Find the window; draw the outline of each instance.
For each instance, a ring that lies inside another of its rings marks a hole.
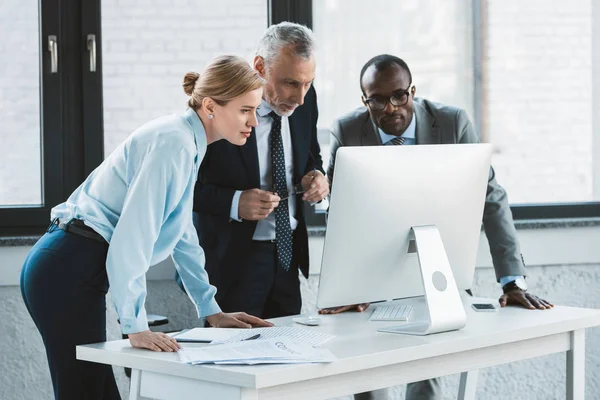
[[[393,53],[406,60],[412,69],[417,95],[466,109],[484,140],[495,144],[494,164],[500,181],[508,190],[515,218],[600,217],[600,154],[594,154],[600,139],[592,127],[600,121],[591,108],[600,95],[592,63],[600,51],[592,41],[593,19],[600,15],[589,0],[576,0],[566,3],[556,0],[517,0],[472,2],[432,0],[421,1],[374,0],[368,4],[359,0],[285,0],[228,0],[223,2],[127,3],[110,0],[96,2],[45,0],[33,4],[4,0],[0,14],[0,57],[11,62],[0,63],[0,230],[0,235],[42,233],[47,225],[51,207],[63,201],[102,160],[140,124],[169,112],[181,112],[187,100],[179,84],[186,72],[200,69],[214,56],[228,51],[251,59],[256,43],[267,24],[287,20],[302,23],[314,29],[318,42],[316,86],[320,107],[319,133],[325,165],[328,157],[327,129],[335,118],[361,105],[358,77],[362,64],[378,53]],[[310,225],[322,225],[325,218],[311,208],[306,216]]]
[[[41,169],[40,88],[39,43],[38,8],[35,2],[22,2],[10,0],[3,6],[3,11],[0,15],[0,33],[4,45],[0,47],[0,57],[3,61],[0,65],[0,113],[2,117],[2,123],[0,127],[0,206],[11,206],[40,205],[42,201]]]
[[[138,126],[151,119],[169,112],[182,112],[186,99],[180,84],[185,73],[191,70],[199,70],[215,55],[230,52],[251,58],[258,39],[267,25],[267,0],[229,0],[219,3],[178,2],[174,4],[122,4],[113,0],[102,1],[102,22],[99,2],[73,1],[67,5],[55,0],[40,0],[39,4],[23,5],[17,0],[5,0],[0,15],[0,31],[5,39],[0,49],[1,58],[15,61],[0,64],[0,115],[5,122],[0,130],[0,235],[40,234],[48,226],[51,207],[63,201],[107,155]],[[101,22],[106,33],[106,42],[101,35]],[[103,93],[106,106],[103,112]]]
[[[361,106],[359,76],[362,66],[373,56],[384,53],[394,54],[405,60],[410,67],[417,90],[417,96],[466,109],[483,140],[496,146],[492,161],[499,181],[507,190],[515,219],[581,217],[600,216],[600,185],[593,176],[600,174],[600,154],[593,155],[594,140],[592,126],[593,79],[592,58],[592,4],[590,0],[577,0],[567,3],[558,1],[522,0],[472,2],[431,0],[422,2],[375,0],[366,5],[360,0],[325,0],[312,3],[314,29],[319,45],[316,85],[319,96],[321,138],[324,156],[328,157],[327,129],[335,119]]]
[[[600,199],[600,192],[593,189],[592,135],[591,0],[562,1],[508,0],[499,2],[487,0],[486,5],[484,35],[484,92],[486,99],[484,106],[484,136],[495,148],[493,162],[499,180],[507,190],[512,203],[588,202]]]

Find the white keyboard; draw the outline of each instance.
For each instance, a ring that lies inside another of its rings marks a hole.
[[[409,305],[392,305],[386,306],[382,305],[376,307],[371,316],[369,321],[407,321],[412,311],[413,307]]]

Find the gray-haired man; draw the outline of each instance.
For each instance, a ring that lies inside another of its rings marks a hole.
[[[236,147],[222,140],[209,146],[199,173],[194,202],[199,237],[206,254],[206,268],[212,284],[218,288],[216,299],[223,310],[245,311],[249,314],[266,318],[298,314],[301,308],[301,301],[298,270],[308,277],[308,237],[303,212],[303,202],[317,202],[328,196],[329,188],[322,166],[316,124],[318,115],[315,90],[312,86],[315,72],[314,38],[311,30],[298,24],[285,22],[269,27],[260,42],[253,66],[266,81],[262,103],[257,112],[259,124],[243,147]]]

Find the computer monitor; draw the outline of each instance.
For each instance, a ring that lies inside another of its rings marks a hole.
[[[320,278],[317,306],[322,308],[417,296],[425,294],[418,257],[408,251],[413,227],[434,226],[439,232],[458,289],[469,289],[472,283],[490,167],[492,148],[487,144],[343,147],[337,152]]]

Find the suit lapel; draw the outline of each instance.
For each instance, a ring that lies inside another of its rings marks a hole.
[[[381,140],[381,136],[379,135],[378,130],[375,124],[370,117],[368,111],[366,111],[366,116],[363,130],[363,134],[361,137],[361,146],[369,146],[380,145],[382,144]]]
[[[299,113],[293,113],[288,119],[293,154],[294,176],[294,181],[292,184],[298,184],[304,174],[304,169],[307,164],[307,152],[308,148],[306,145],[307,141],[311,136],[309,131],[308,133],[302,123],[303,120],[310,121],[310,118],[303,119],[297,117]]]
[[[416,115],[416,140],[417,144],[441,144],[440,130],[436,123],[435,119],[419,102],[415,101],[414,103],[414,111]]]
[[[258,159],[258,153],[256,135],[255,129],[253,127],[252,132],[245,145],[239,147],[240,154],[245,165],[246,172],[251,186],[255,188],[260,188],[260,173]]]

